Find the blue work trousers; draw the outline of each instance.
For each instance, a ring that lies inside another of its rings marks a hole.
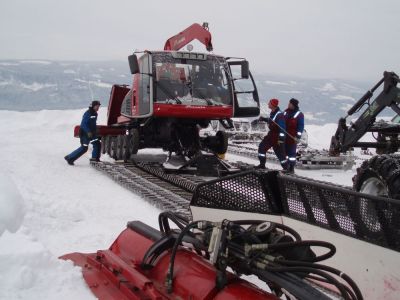
[[[261,165],[265,165],[266,159],[266,152],[271,148],[272,148],[280,163],[283,169],[287,169],[287,162],[284,143],[280,143],[276,142],[271,138],[272,137],[267,135],[262,141],[259,145],[258,151],[258,155],[260,162]]]
[[[79,158],[88,151],[89,142],[90,144],[91,142],[93,146],[92,157],[94,159],[100,159],[101,149],[101,143],[100,139],[96,137],[92,139],[89,139],[86,134],[84,134],[80,136],[80,140],[81,146],[67,156],[67,159],[72,162],[73,162]]]
[[[295,164],[296,166],[297,147],[297,144],[293,143],[294,144],[288,144],[288,142],[285,146],[286,153],[288,161],[289,168],[293,171]]]

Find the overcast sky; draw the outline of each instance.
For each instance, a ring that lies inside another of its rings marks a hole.
[[[378,80],[384,70],[400,71],[400,0],[244,0],[240,1],[214,0],[183,1],[179,0],[139,1],[129,0],[0,0],[0,59],[113,60],[125,60],[134,49],[161,49],[167,38],[177,33],[194,22],[208,21],[213,35],[214,52],[227,56],[239,56],[248,58],[251,68],[257,72],[290,75],[315,78],[347,78],[361,80]]]

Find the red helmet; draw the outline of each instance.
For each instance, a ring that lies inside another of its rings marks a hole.
[[[270,99],[269,104],[271,104],[271,106],[276,107],[278,107],[279,103],[279,100],[274,98],[272,99]]]

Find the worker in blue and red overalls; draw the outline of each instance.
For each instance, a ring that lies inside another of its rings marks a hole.
[[[265,169],[266,157],[266,152],[272,147],[284,170],[288,169],[287,168],[287,163],[284,143],[285,143],[286,130],[285,119],[283,114],[279,107],[279,99],[271,99],[268,103],[268,107],[271,111],[269,118],[260,117],[260,120],[268,122],[269,131],[260,144],[258,150],[258,156],[260,163],[256,168]]]
[[[288,172],[294,173],[295,164],[296,164],[297,145],[299,142],[303,132],[304,128],[304,117],[303,113],[299,109],[299,101],[293,98],[289,100],[288,108],[285,110],[284,115],[286,124],[286,128],[287,134],[285,144],[285,149],[288,161]]]
[[[88,110],[84,114],[80,126],[79,134],[81,146],[70,154],[64,157],[69,165],[74,165],[74,161],[76,160],[88,151],[89,142],[93,144],[93,148],[91,161],[100,161],[100,156],[101,144],[100,139],[96,136],[97,127],[96,127],[98,112],[100,106],[100,102],[95,100],[91,104]]]

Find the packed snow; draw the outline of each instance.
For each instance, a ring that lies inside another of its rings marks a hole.
[[[0,237],[5,230],[14,233],[19,229],[23,220],[24,215],[25,211],[23,199],[13,181],[9,177],[2,173],[0,173],[0,192],[1,190],[0,199]]]
[[[141,220],[153,226],[157,226],[157,217],[159,210],[113,182],[88,165],[88,156],[79,159],[74,167],[67,165],[63,157],[79,145],[78,140],[72,137],[74,124],[79,123],[84,110],[60,111],[20,112],[0,111],[0,123],[2,158],[0,162],[0,169],[4,176],[0,177],[0,186],[2,193],[0,197],[0,226],[6,230],[0,238],[0,299],[95,299],[83,281],[80,269],[65,261],[57,259],[61,255],[72,252],[93,252],[99,249],[107,249],[130,220]],[[105,123],[106,109],[101,109],[99,123]],[[22,221],[22,216],[25,211],[25,216]]]
[[[58,111],[20,112],[0,111],[0,126],[2,157],[0,161],[0,169],[4,175],[0,176],[0,187],[2,191],[0,198],[0,229],[4,232],[0,238],[0,299],[95,299],[83,280],[80,269],[69,262],[58,259],[61,255],[72,252],[90,252],[108,248],[130,220],[140,220],[157,228],[157,217],[160,211],[129,191],[125,189],[91,167],[88,162],[89,153],[76,162],[73,167],[66,164],[63,157],[80,145],[78,139],[73,138],[73,126],[79,123],[84,110],[65,110]],[[313,171],[297,170],[298,175],[350,185],[354,171],[328,170]],[[312,147],[321,149],[329,146],[330,138],[336,127],[335,123],[322,126],[306,126],[309,136],[309,142]],[[227,154],[228,159],[245,161],[256,164],[256,160]],[[105,124],[106,108],[101,108],[99,115],[99,124]],[[270,168],[280,169],[276,164],[269,164]]]

